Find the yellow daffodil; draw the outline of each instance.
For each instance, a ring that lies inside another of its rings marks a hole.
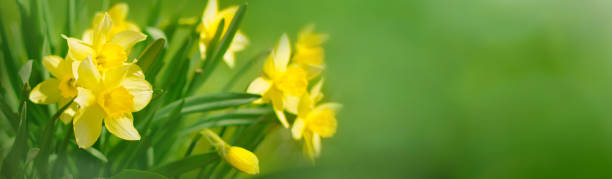
[[[256,78],[249,86],[247,90],[248,93],[258,94],[263,97],[254,103],[261,103],[272,102],[276,114],[283,126],[287,128],[290,127],[284,113],[284,108],[292,108],[289,103],[285,103],[285,99],[289,96],[298,98],[304,94],[308,85],[307,73],[303,69],[296,65],[288,65],[291,54],[291,49],[289,45],[289,40],[286,34],[283,34],[277,45],[265,62],[263,69],[264,73],[263,76]]]
[[[294,63],[299,65],[308,73],[309,79],[315,78],[317,76],[321,73],[325,66],[324,61],[324,50],[321,45],[327,40],[328,36],[327,34],[314,33],[314,25],[308,25],[299,32],[298,36],[298,40],[295,46],[296,50],[292,60]]]
[[[200,133],[206,137],[211,144],[224,159],[226,161],[235,168],[245,173],[253,175],[259,173],[259,164],[257,156],[253,153],[241,147],[231,146],[224,141],[217,135],[209,129],[205,129]]]
[[[90,33],[86,33],[82,41],[74,38],[64,37],[67,39],[69,48],[68,56],[78,62],[79,62],[88,57],[92,57],[94,63],[98,70],[102,73],[112,68],[119,67],[123,65],[127,60],[128,50],[136,43],[146,39],[146,35],[137,31],[125,30],[117,33],[113,35],[110,30],[114,27],[113,22],[109,14],[105,13],[101,20],[94,26],[94,30]]]
[[[327,138],[331,137],[336,133],[337,123],[335,116],[341,105],[336,103],[326,103],[315,106],[323,97],[323,95],[320,91],[323,79],[318,84],[314,86],[310,93],[302,96],[298,106],[298,115],[291,129],[293,138],[297,140],[304,138],[304,154],[312,160],[313,160],[319,156],[321,151],[321,138]]]
[[[113,23],[108,36],[113,36],[118,33],[124,31],[131,31],[140,32],[140,28],[134,23],[126,20],[128,14],[129,8],[126,3],[119,3],[114,5],[111,9],[107,11],[108,14],[112,20]],[[92,25],[92,28],[86,30],[83,37],[93,37],[94,29],[96,29],[100,22],[104,19],[105,13],[101,12],[97,12],[94,17]]]
[[[94,144],[99,136],[101,131],[103,122],[109,132],[120,138],[127,140],[139,140],[140,136],[138,132],[134,127],[132,113],[142,109],[150,102],[152,95],[152,87],[144,78],[144,74],[136,64],[125,64],[119,67],[110,69],[104,73],[99,73],[93,59],[88,57],[78,67],[77,89],[78,93],[77,97],[75,101],[80,107],[74,119],[74,132],[77,143],[81,148],[87,148]]]
[[[31,92],[29,98],[33,102],[39,104],[51,104],[58,103],[58,106],[61,107],[69,103],[71,99],[77,95],[77,90],[73,73],[72,61],[68,59],[65,60],[58,56],[45,56],[43,59],[43,65],[54,77],[43,81],[35,87]],[[76,112],[76,104],[72,103],[60,116],[60,119],[65,123],[69,123]]]
[[[206,57],[206,51],[215,35],[219,24],[222,19],[225,19],[224,25],[223,32],[225,32],[229,26],[239,6],[232,6],[224,9],[218,12],[218,5],[217,0],[209,0],[206,8],[203,13],[202,20],[201,24],[199,25],[198,30],[200,33],[199,48],[203,59],[207,58]],[[233,68],[235,63],[235,58],[234,53],[243,50],[249,42],[248,38],[238,29],[230,45],[223,58],[227,65],[231,68]]]

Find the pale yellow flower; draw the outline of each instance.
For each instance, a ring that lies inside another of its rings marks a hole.
[[[45,80],[32,89],[29,98],[32,102],[39,104],[51,104],[58,103],[58,106],[61,107],[69,103],[71,99],[77,95],[77,90],[75,82],[75,78],[73,74],[72,61],[68,59],[65,60],[58,56],[45,56],[43,59],[43,65],[54,77]],[[76,104],[72,103],[60,116],[60,119],[65,123],[69,123],[76,112]]]
[[[92,58],[88,58],[79,65],[78,69],[77,88],[78,94],[75,102],[79,105],[79,109],[74,119],[74,131],[77,143],[80,148],[87,148],[94,144],[99,137],[102,127],[102,121],[109,132],[120,138],[127,140],[139,140],[140,136],[138,132],[134,127],[132,113],[142,109],[150,102],[152,95],[152,87],[144,78],[144,74],[137,65],[128,63],[119,67],[113,68],[101,74],[98,70]]]
[[[323,95],[320,91],[322,84],[322,80],[316,85],[315,85],[309,94],[304,94],[299,102],[298,115],[291,129],[293,138],[297,140],[304,138],[304,154],[312,160],[313,160],[319,156],[321,152],[321,138],[327,138],[331,137],[335,134],[337,126],[337,121],[335,117],[336,112],[340,109],[341,105],[337,103],[326,103],[314,106],[322,99]]]
[[[106,12],[108,13],[113,23],[108,36],[113,36],[118,33],[124,31],[131,31],[140,32],[140,28],[134,23],[126,20],[128,14],[129,8],[126,3],[118,3]],[[86,30],[83,36],[83,40],[86,41],[92,37],[93,37],[93,32],[104,18],[105,14],[104,12],[97,12],[94,17],[92,24],[92,28]]]
[[[286,34],[283,34],[277,45],[265,62],[263,69],[264,73],[263,76],[257,78],[248,86],[247,93],[258,94],[263,97],[255,101],[255,103],[261,103],[272,102],[274,110],[282,125],[287,128],[289,127],[286,117],[284,113],[285,108],[289,108],[285,100],[288,96],[293,97],[301,97],[306,91],[308,84],[307,74],[303,69],[296,65],[288,65],[291,54],[291,49],[289,45],[289,40]]]
[[[200,133],[205,136],[211,144],[217,151],[222,158],[235,168],[245,173],[253,175],[259,173],[259,162],[257,156],[253,153],[243,148],[229,145],[224,141],[217,135],[209,129],[205,129]]]
[[[239,6],[232,6],[224,9],[218,12],[218,5],[217,0],[209,0],[206,8],[203,13],[202,20],[198,28],[199,33],[200,31],[199,47],[201,54],[202,59],[206,59],[206,53],[211,41],[214,37],[216,33],[220,21],[224,19],[224,23],[223,32],[227,31],[228,28]],[[223,58],[226,64],[231,68],[233,68],[235,63],[235,53],[244,49],[249,42],[248,38],[238,29],[228,49],[224,55]]]
[[[295,54],[292,59],[292,62],[299,65],[307,72],[310,79],[317,77],[322,72],[325,67],[324,60],[324,50],[321,45],[329,38],[327,34],[314,33],[314,24],[310,24],[305,27],[299,32],[298,36],[298,40],[295,46]]]
[[[98,70],[102,73],[112,68],[119,67],[123,65],[127,60],[128,50],[136,43],[146,39],[146,35],[140,32],[129,30],[122,31],[115,34],[110,33],[114,23],[109,14],[106,12],[102,19],[94,26],[94,30],[84,36],[83,40],[73,38],[65,37],[67,39],[69,48],[68,57],[79,63],[88,57],[92,57],[94,63]]]

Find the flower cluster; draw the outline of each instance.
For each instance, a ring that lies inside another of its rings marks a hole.
[[[162,98],[156,98],[153,106],[164,107],[144,110],[152,113],[147,122],[155,127],[143,127],[143,138],[150,138],[141,146],[130,146],[132,151],[162,148],[155,137],[158,132],[172,136],[180,126],[174,125],[167,126],[156,122],[164,120],[169,123],[179,123],[184,114],[215,109],[245,106],[272,107],[273,113],[268,109],[256,118],[271,116],[276,117],[282,126],[290,131],[296,141],[303,140],[304,154],[313,161],[321,154],[321,138],[329,138],[335,134],[337,126],[336,115],[341,105],[336,103],[320,103],[323,99],[322,89],[324,81],[321,75],[325,68],[323,43],[327,40],[327,34],[314,33],[314,25],[307,25],[298,35],[297,42],[292,46],[287,34],[283,34],[264,62],[262,75],[250,83],[246,92],[226,94],[213,97],[201,96],[192,97],[190,91],[198,88],[200,83],[193,79],[203,79],[207,77],[197,76],[204,70],[211,70],[212,68],[195,68],[192,75],[190,70],[178,70],[181,75],[172,74],[177,69],[186,69],[194,61],[184,62],[182,56],[199,53],[203,67],[223,61],[232,69],[235,65],[235,53],[244,49],[249,43],[247,36],[235,26],[244,13],[246,5],[234,6],[219,10],[217,0],[209,0],[197,25],[195,20],[189,22],[189,29],[193,36],[186,37],[196,38],[197,46],[189,38],[184,45],[194,50],[180,49],[181,56],[172,59],[164,77],[160,81],[162,89],[173,94]],[[67,41],[68,51],[65,57],[50,55],[43,58],[42,63],[45,68],[52,76],[37,85],[29,94],[29,99],[36,104],[56,104],[68,107],[58,113],[60,119],[66,124],[72,123],[75,139],[79,148],[88,149],[95,144],[104,128],[116,137],[126,140],[141,140],[141,135],[134,125],[134,119],[133,112],[142,111],[153,99],[153,85],[157,86],[155,77],[160,67],[152,71],[151,65],[155,62],[161,67],[165,61],[155,61],[166,39],[156,39],[147,49],[158,44],[158,49],[143,54],[154,56],[141,61],[151,63],[140,63],[153,84],[148,82],[143,71],[137,63],[140,59],[128,59],[133,48],[136,54],[140,48],[134,48],[135,44],[147,40],[147,37],[134,22],[127,21],[128,5],[120,2],[107,11],[96,13],[90,27],[85,30],[81,38],[62,36]],[[200,131],[193,144],[203,135],[222,159],[235,168],[247,174],[259,174],[259,160],[253,152],[239,146],[250,146],[241,144],[228,143],[210,129],[211,125],[206,127],[196,126],[194,131]],[[231,100],[223,101],[226,96],[243,96],[242,100]],[[203,110],[196,105],[216,100],[218,106],[203,104]],[[267,119],[264,125],[278,126],[275,118],[271,124]],[[164,158],[155,155],[166,155],[162,151],[150,157]],[[125,164],[118,164],[116,168],[120,171]],[[156,37],[148,27],[146,32]],[[218,123],[226,127],[232,123]],[[182,86],[188,87],[187,92],[183,92]],[[130,161],[133,157],[128,155],[125,160]],[[47,170],[42,168],[41,177]],[[252,120],[249,124],[262,121]],[[173,129],[164,131],[165,126]],[[191,154],[191,148],[185,157]],[[133,163],[126,162],[126,167]],[[175,76],[180,80],[173,81]],[[222,36],[223,42],[219,41]]]
[[[144,40],[148,37],[140,32],[139,28],[132,23],[125,20],[129,9],[126,4],[121,3],[116,5],[107,12],[96,14],[91,28],[85,31],[82,39],[63,36],[67,41],[69,48],[68,53],[65,59],[57,56],[48,56],[43,59],[43,66],[56,78],[50,78],[37,85],[32,91],[29,98],[35,103],[46,104],[58,103],[64,105],[74,98],[74,102],[60,117],[66,124],[72,120],[77,144],[82,148],[88,148],[96,142],[102,130],[102,122],[108,131],[118,137],[127,140],[140,140],[140,135],[134,127],[132,113],[142,109],[150,102],[152,95],[152,86],[146,81],[143,73],[134,61],[128,62],[127,54],[134,44]]]
[[[299,33],[297,42],[292,57],[292,51],[287,34],[283,34],[278,43],[264,63],[263,70],[263,75],[255,79],[249,86],[247,90],[248,93],[260,94],[262,97],[254,103],[272,103],[276,115],[281,123],[285,128],[289,128],[289,123],[285,114],[286,111],[297,116],[291,128],[293,138],[297,140],[304,139],[304,153],[312,160],[319,156],[321,149],[321,138],[325,138],[332,137],[336,131],[337,125],[335,114],[339,109],[341,105],[337,103],[326,103],[319,105],[315,105],[323,99],[323,94],[321,90],[324,80],[322,79],[308,91],[309,82],[319,76],[325,67],[324,60],[324,52],[321,44],[327,39],[327,35],[323,34],[313,33],[314,25],[307,26]]]

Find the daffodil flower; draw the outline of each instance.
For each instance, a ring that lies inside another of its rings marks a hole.
[[[102,127],[102,121],[109,132],[120,138],[127,140],[139,140],[140,136],[138,132],[134,127],[132,113],[142,109],[150,102],[152,95],[152,87],[144,78],[144,74],[136,64],[126,64],[116,68],[109,69],[106,73],[100,74],[92,58],[88,58],[81,63],[78,68],[77,88],[78,94],[75,101],[80,107],[74,119],[74,131],[77,143],[82,148],[87,148],[94,144],[99,137]]]
[[[298,36],[298,40],[295,46],[296,49],[295,54],[292,59],[293,63],[300,65],[308,73],[309,79],[315,78],[321,73],[325,66],[324,61],[324,50],[321,45],[328,39],[328,35],[324,34],[314,33],[314,25],[310,24],[305,27],[299,32]]]
[[[231,165],[235,168],[245,173],[253,175],[259,173],[259,162],[257,156],[253,153],[241,147],[231,146],[224,141],[217,135],[209,129],[204,129],[201,133],[215,148],[221,157]]]
[[[199,48],[201,53],[202,59],[206,59],[206,52],[209,46],[211,41],[214,37],[216,33],[219,24],[222,19],[225,19],[223,31],[224,32],[227,30],[233,17],[238,9],[238,6],[232,6],[224,9],[218,12],[218,5],[217,0],[209,0],[205,10],[204,10],[201,23],[198,28],[199,33],[200,31]],[[235,58],[234,53],[243,50],[249,42],[248,38],[238,29],[228,49],[224,55],[223,58],[226,64],[231,68],[233,68],[235,63]]]
[[[32,102],[39,104],[53,104],[57,102],[60,107],[66,105],[73,98],[77,95],[77,90],[73,73],[72,61],[68,59],[65,60],[58,56],[45,56],[43,59],[43,65],[54,77],[45,80],[37,85],[30,93],[29,98]],[[76,104],[72,103],[60,116],[60,119],[65,123],[69,123],[76,112]]]
[[[341,105],[337,103],[326,103],[316,106],[314,105],[322,99],[323,95],[320,91],[323,80],[321,80],[318,84],[314,86],[311,92],[303,95],[299,102],[298,109],[298,115],[291,129],[293,138],[297,140],[304,138],[304,152],[306,156],[313,160],[319,156],[321,152],[321,138],[327,138],[331,137],[336,133],[337,123],[335,116],[336,112],[340,109]]]
[[[118,3],[107,11],[108,15],[109,15],[113,22],[112,26],[108,35],[109,36],[113,36],[118,33],[124,31],[131,31],[140,32],[140,28],[134,23],[126,20],[128,14],[129,8],[126,3]],[[97,12],[94,17],[92,25],[92,28],[86,30],[83,37],[93,37],[94,29],[96,29],[99,24],[104,19],[105,13],[101,12]]]
[[[105,14],[98,24],[94,26],[94,30],[90,33],[86,33],[82,40],[66,37],[63,38],[67,39],[69,48],[68,57],[73,59],[78,63],[88,57],[92,57],[93,62],[99,71],[103,73],[109,69],[122,66],[127,60],[127,51],[136,43],[146,39],[146,35],[140,32],[128,30],[122,31],[112,35],[111,30],[113,27],[113,21],[107,12]]]
[[[263,67],[264,75],[255,79],[249,86],[247,90],[248,93],[257,94],[261,95],[263,97],[255,101],[255,103],[261,103],[272,102],[274,110],[282,125],[287,128],[290,127],[284,113],[284,108],[290,108],[289,103],[285,103],[286,96],[298,97],[302,96],[306,91],[308,84],[307,74],[303,69],[296,65],[288,65],[291,51],[289,44],[289,40],[286,34],[283,34],[277,45],[265,62]]]

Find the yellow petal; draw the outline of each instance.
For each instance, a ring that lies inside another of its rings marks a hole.
[[[337,127],[337,121],[335,117],[336,110],[335,112],[334,108],[336,107],[329,106],[334,103],[329,103],[318,107],[314,110],[308,115],[307,128],[321,137],[327,138],[332,136],[335,134]]]
[[[313,110],[314,106],[314,104],[309,94],[305,94],[300,98],[298,106],[298,116],[305,117]]]
[[[302,138],[303,132],[305,128],[305,124],[303,120],[304,119],[302,119],[298,117],[294,122],[291,129],[292,135],[292,137],[296,140],[298,140]]]
[[[123,65],[126,60],[127,62],[127,54],[124,48],[120,46],[120,45],[116,43],[110,42],[111,43],[106,43],[102,46],[95,59],[97,63],[95,63],[101,71],[103,71]]]
[[[218,8],[217,1],[218,0],[209,0],[207,4],[206,8],[203,13],[202,20],[205,27],[208,28],[214,24],[215,22],[216,17]]]
[[[274,63],[274,55],[272,52],[266,59],[264,62],[263,69],[264,75],[269,78],[272,79],[274,79],[279,78],[277,77],[283,74],[277,70]]]
[[[121,83],[121,87],[122,85],[133,97],[133,106],[132,111],[138,111],[144,108],[150,101],[152,97],[153,92],[151,84],[144,79],[132,76],[130,77],[124,78]]]
[[[131,22],[126,21],[125,24],[126,29],[124,30],[137,31],[135,32],[140,32],[140,28],[138,27],[139,26]]]
[[[273,88],[266,93],[267,97],[271,100],[273,105],[274,111],[279,120],[283,126],[283,127],[288,128],[289,126],[286,117],[284,113],[284,95],[282,95],[282,93],[277,90]]]
[[[319,135],[314,134],[311,132],[306,131],[303,135],[304,135],[304,147],[303,151],[306,156],[311,160],[313,161],[319,156],[321,148],[320,141],[320,137],[317,136]]]
[[[227,64],[229,68],[233,68],[235,64],[235,58],[233,52],[227,51],[225,54],[223,59],[226,64]]]
[[[97,140],[100,135],[102,127],[102,122],[105,115],[101,108],[96,105],[91,105],[93,106],[83,108],[79,110],[74,120],[74,126],[73,124],[75,138],[79,148],[88,148],[92,146]]]
[[[108,36],[111,30],[113,23],[108,13],[107,14],[106,12],[100,21],[97,25],[95,25],[94,33],[93,44],[94,49],[99,49],[108,39],[109,41]]]
[[[94,104],[96,100],[96,97],[92,91],[88,89],[80,87],[77,88],[78,93],[76,98],[75,99],[75,103],[78,104],[83,107],[87,107]]]
[[[254,174],[258,174],[259,172],[259,164],[257,156],[251,152],[243,148],[233,146],[229,148],[225,157],[225,160],[235,168],[245,173],[253,175]]]
[[[80,63],[76,77],[77,83],[77,85],[79,85],[89,89],[97,89],[100,83],[100,74],[97,69],[92,60],[89,56],[87,59]]]
[[[240,31],[237,31],[235,35],[234,39],[233,39],[228,51],[234,52],[243,50],[249,43],[249,39],[248,38],[245,34]]]
[[[289,39],[286,33],[285,32],[282,36],[273,52],[274,56],[274,66],[277,71],[281,72],[285,72],[286,69],[289,61],[291,49],[289,43],[290,45]]]
[[[29,98],[32,102],[39,104],[52,104],[58,102],[61,98],[61,92],[58,87],[60,82],[60,81],[54,78],[50,78],[46,80],[37,85],[30,93]]]
[[[116,22],[120,22],[125,20],[127,16],[129,8],[127,4],[125,3],[116,3],[109,11],[108,9],[108,13],[113,21]]]
[[[104,123],[107,130],[116,136],[122,139],[127,140],[140,140],[140,136],[138,132],[135,128],[133,124],[133,118],[131,113],[129,113],[116,117],[108,117],[104,119]]]
[[[308,81],[306,73],[303,69],[296,65],[291,65],[293,66],[289,67],[285,73],[274,81],[275,86],[285,94],[299,97],[305,93],[307,89],[308,85]]]
[[[324,82],[324,78],[320,79],[318,83],[314,85],[310,91],[310,97],[313,102],[313,103],[317,103],[323,99],[324,95],[321,90]]]
[[[271,85],[271,84],[269,81],[262,77],[258,77],[252,82],[251,83],[247,89],[247,93],[263,95],[264,94],[268,91]]]
[[[140,32],[125,30],[127,31],[122,31],[114,35],[111,41],[111,42],[115,43],[119,45],[124,49],[129,49],[135,44],[138,42],[145,40],[147,37],[146,35]]]
[[[69,55],[79,61],[83,60],[89,56],[95,56],[95,52],[94,49],[84,42],[80,40],[74,38],[70,38],[65,36],[63,36],[67,41],[67,42],[69,49]]]
[[[287,95],[285,95],[285,102],[284,100],[285,109],[290,113],[294,114],[298,114],[298,106],[300,101],[300,97],[293,96]]]
[[[72,121],[72,120],[76,113],[78,104],[74,102],[60,115],[59,119],[60,118],[64,124],[67,124]],[[58,104],[58,106],[62,107],[68,103],[69,101],[70,103],[70,99],[65,98],[61,98]]]
[[[53,55],[49,55],[44,57],[42,62],[44,67],[54,76],[60,78],[67,72],[62,72],[63,67],[62,69],[61,63],[63,60],[61,57]]]
[[[93,44],[93,35],[94,31],[92,29],[88,29],[83,33],[82,37],[82,41],[88,44]]]

